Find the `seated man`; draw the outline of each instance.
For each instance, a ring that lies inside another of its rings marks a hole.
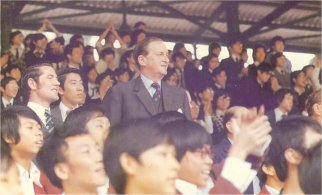
[[[43,134],[40,128],[41,122],[37,116],[30,108],[23,106],[12,106],[2,111],[1,116],[1,144],[4,145],[0,147],[6,147],[10,148],[12,157],[16,164],[18,168],[21,186],[24,193],[32,195],[39,194],[54,194],[61,193],[61,190],[52,185],[48,179],[36,165],[32,161],[36,156],[39,151],[43,145]]]
[[[176,180],[179,168],[179,164],[175,158],[176,154],[174,146],[170,142],[169,138],[165,131],[163,131],[157,122],[146,119],[140,119],[121,123],[111,128],[111,132],[105,143],[104,150],[104,165],[108,176],[117,194],[169,194],[175,194],[175,180]]]
[[[62,188],[65,194],[97,194],[97,188],[105,184],[106,182],[106,176],[102,161],[102,154],[97,143],[92,138],[89,134],[84,133],[84,130],[80,129],[70,130],[71,129],[59,131],[55,130],[48,138],[45,143],[41,153],[39,155],[39,163],[49,178],[55,186]]]
[[[299,116],[293,116],[282,120],[276,124],[276,128],[274,130],[272,134],[273,139],[269,149],[274,153],[273,155],[279,163],[276,164],[275,168],[279,179],[284,182],[284,186],[281,193],[286,194],[305,194],[301,188],[299,180],[299,167],[303,159],[308,155],[308,151],[319,143],[322,139],[321,130],[321,126],[315,121],[307,117]]]

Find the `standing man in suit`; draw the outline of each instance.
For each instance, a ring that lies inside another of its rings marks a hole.
[[[40,119],[42,123],[42,129],[45,136],[54,129],[54,125],[50,109],[50,104],[59,99],[58,95],[59,85],[60,83],[58,82],[56,73],[54,69],[51,64],[46,63],[42,63],[28,67],[24,76],[22,80],[22,87],[28,100],[27,106],[33,110],[37,115]]]
[[[282,88],[278,90],[275,95],[275,101],[277,102],[277,106],[275,109],[268,112],[266,114],[270,123],[272,127],[274,127],[276,123],[286,117],[291,110],[292,110],[293,104],[293,96],[291,90],[286,88]]]
[[[58,127],[62,125],[66,118],[69,113],[80,105],[82,104],[83,98],[84,89],[83,82],[82,80],[80,71],[77,69],[71,68],[67,68],[58,72],[58,80],[60,84],[59,91],[58,91],[61,101],[53,107],[52,106],[51,112],[53,116],[53,120],[55,127]]]
[[[161,39],[154,37],[150,37],[145,39],[137,45],[134,51],[134,57],[137,64],[140,68],[141,73],[139,77],[127,83],[120,83],[109,90],[103,100],[102,104],[107,113],[112,125],[121,122],[121,121],[136,118],[147,118],[153,115],[166,111],[178,111],[184,114],[189,119],[191,119],[190,109],[188,99],[184,90],[179,88],[170,86],[160,80],[167,74],[167,70],[169,63],[168,51],[165,45]]]

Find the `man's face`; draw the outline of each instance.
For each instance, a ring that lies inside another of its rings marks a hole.
[[[3,95],[6,96],[11,99],[11,98],[15,98],[18,92],[19,88],[19,87],[16,80],[11,80],[5,87],[4,92],[3,90]]]
[[[178,56],[175,60],[175,67],[179,69],[179,70],[183,70],[186,63],[186,59],[179,57]]]
[[[285,64],[285,60],[286,62],[285,57],[286,56],[282,56],[278,58],[277,59],[277,66],[283,68],[284,68]]]
[[[152,41],[154,42],[150,42],[147,48],[148,53],[146,56],[140,55],[139,57],[139,61],[141,65],[141,69],[147,74],[149,74],[148,76],[158,77],[162,78],[163,76],[167,74],[167,69],[169,64],[169,60],[168,51],[166,47],[162,41]]]
[[[42,38],[44,39],[37,40],[35,43],[36,48],[39,50],[43,50],[43,52],[46,48],[48,42],[47,38]]]
[[[266,55],[264,48],[257,48],[256,50],[255,57],[255,61],[257,61],[261,63],[264,62]]]
[[[236,42],[232,45],[230,46],[231,50],[232,53],[237,55],[241,55],[242,51],[243,44],[239,41]]]
[[[129,73],[127,72],[125,72],[119,76],[118,79],[119,82],[125,83],[129,81]]]
[[[94,68],[92,68],[88,73],[87,75],[88,79],[89,82],[94,83],[95,83],[95,81],[98,75],[96,69]]]
[[[57,76],[55,71],[52,67],[48,66],[47,66],[40,67],[41,76],[40,74],[37,84],[37,88],[35,91],[38,97],[38,99],[40,99],[44,101],[49,104],[59,99],[58,95],[59,85],[60,84],[57,79]]]
[[[42,133],[40,124],[35,120],[27,117],[19,116],[19,120],[20,124],[19,130],[20,141],[16,144],[10,144],[11,149],[16,153],[22,156],[34,157],[39,151],[43,145],[43,133]]]
[[[282,107],[286,112],[290,112],[292,110],[293,104],[293,96],[289,93],[285,95],[281,103],[280,102],[280,107]]]
[[[86,124],[86,129],[87,129],[89,134],[93,139],[96,143],[97,142],[101,149],[103,148],[103,144],[109,133],[110,122],[109,122],[108,118],[101,113],[98,112],[93,115],[93,116]]]
[[[62,163],[67,169],[68,178],[61,179],[67,183],[73,183],[78,185],[83,188],[93,190],[100,186],[105,184],[106,180],[106,176],[103,165],[102,158],[102,153],[99,148],[96,142],[92,139],[90,135],[84,134],[66,138],[65,141],[68,146],[63,148],[63,154],[66,160]]]
[[[306,78],[304,72],[300,72],[299,74],[295,79],[295,86],[298,86],[304,88],[306,85]]]
[[[64,104],[67,106],[72,106],[73,108],[82,103],[83,96],[84,90],[83,82],[79,74],[74,73],[70,73],[66,75],[66,79],[64,84],[64,88],[63,90],[60,86],[59,93],[60,95]]]
[[[18,81],[21,79],[21,73],[20,69],[16,68],[17,69],[12,69],[9,74],[9,76],[13,77],[14,78]]]
[[[185,155],[183,157],[180,163],[181,164],[181,168],[179,172],[179,178],[180,178],[189,182],[195,185],[199,188],[205,187],[209,179],[209,175],[212,165],[213,161],[211,156],[210,145],[203,145],[205,146],[201,148],[194,151],[187,151]]]
[[[221,71],[220,74],[216,75],[214,78],[215,83],[216,83],[223,87],[226,86],[227,78],[226,72],[225,71]]]
[[[103,60],[108,63],[112,62],[114,59],[114,55],[112,54],[107,54],[109,55],[105,55]]]
[[[140,155],[138,165],[137,163],[135,174],[133,177],[135,181],[136,186],[141,189],[140,193],[153,194],[174,194],[176,190],[175,189],[175,181],[178,175],[179,165],[175,157],[176,154],[174,146],[166,144],[161,144],[147,150]]]
[[[213,70],[219,66],[219,61],[217,57],[213,57],[209,60],[208,64],[208,68],[212,70]]]
[[[177,86],[178,84],[178,78],[177,73],[173,73],[166,82],[168,84],[172,86]]]
[[[223,96],[218,97],[216,104],[217,105],[217,109],[221,110],[225,110],[223,111],[227,110],[230,105],[231,98],[228,96],[223,95]]]
[[[70,62],[74,64],[80,64],[82,63],[82,59],[84,51],[82,47],[76,47],[78,48],[73,48],[72,51],[72,53],[67,55]]]
[[[261,72],[259,69],[257,72],[257,75],[259,79],[262,83],[264,83],[268,82],[268,81],[270,77],[270,73],[268,72]]]
[[[209,87],[210,88],[207,88],[202,92],[200,96],[203,100],[212,101],[214,97],[214,91],[213,89]]]
[[[22,33],[21,33],[17,34],[17,35],[13,37],[12,42],[14,45],[21,45],[23,42],[24,37]]]
[[[220,47],[218,48],[214,48],[213,50],[213,54],[216,54],[219,58],[219,56],[221,52],[221,48]]]
[[[273,48],[275,52],[283,52],[285,47],[284,43],[281,41],[276,41],[274,47]]]
[[[141,33],[137,36],[136,40],[138,44],[139,43],[145,39],[146,38],[146,34],[145,33]]]

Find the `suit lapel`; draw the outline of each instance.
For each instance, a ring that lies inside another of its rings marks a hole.
[[[172,98],[171,89],[165,82],[162,82],[161,91],[162,89],[162,98],[164,111],[168,111],[171,110],[172,105],[172,101],[171,96]]]
[[[153,115],[157,114],[157,112],[154,105],[153,101],[148,91],[145,87],[143,83],[143,82],[139,76],[135,81],[134,88],[134,92],[140,101],[146,109],[151,115]]]

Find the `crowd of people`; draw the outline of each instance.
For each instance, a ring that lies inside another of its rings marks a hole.
[[[292,71],[292,62],[283,55],[285,41],[280,35],[270,39],[269,47],[256,43],[253,49],[253,64],[245,66],[248,58],[245,45],[239,37],[231,37],[227,45],[230,56],[220,61],[221,44],[214,42],[209,44],[209,54],[200,59],[194,59],[192,53],[186,50],[184,43],[176,43],[172,51],[168,50],[160,38],[149,36],[147,24],[138,21],[131,32],[118,32],[113,21],[108,23],[94,47],[85,44],[82,34],[74,34],[66,45],[64,35],[46,18],[37,33],[24,36],[19,30],[10,33],[11,48],[1,54],[1,179],[1,194],[162,194],[321,194],[321,156],[322,124],[321,77],[322,62],[319,54],[300,70]],[[54,31],[56,38],[49,42],[42,32],[46,30]],[[100,56],[97,62],[94,57],[95,49]],[[119,48],[114,47],[116,40],[121,44]]]

